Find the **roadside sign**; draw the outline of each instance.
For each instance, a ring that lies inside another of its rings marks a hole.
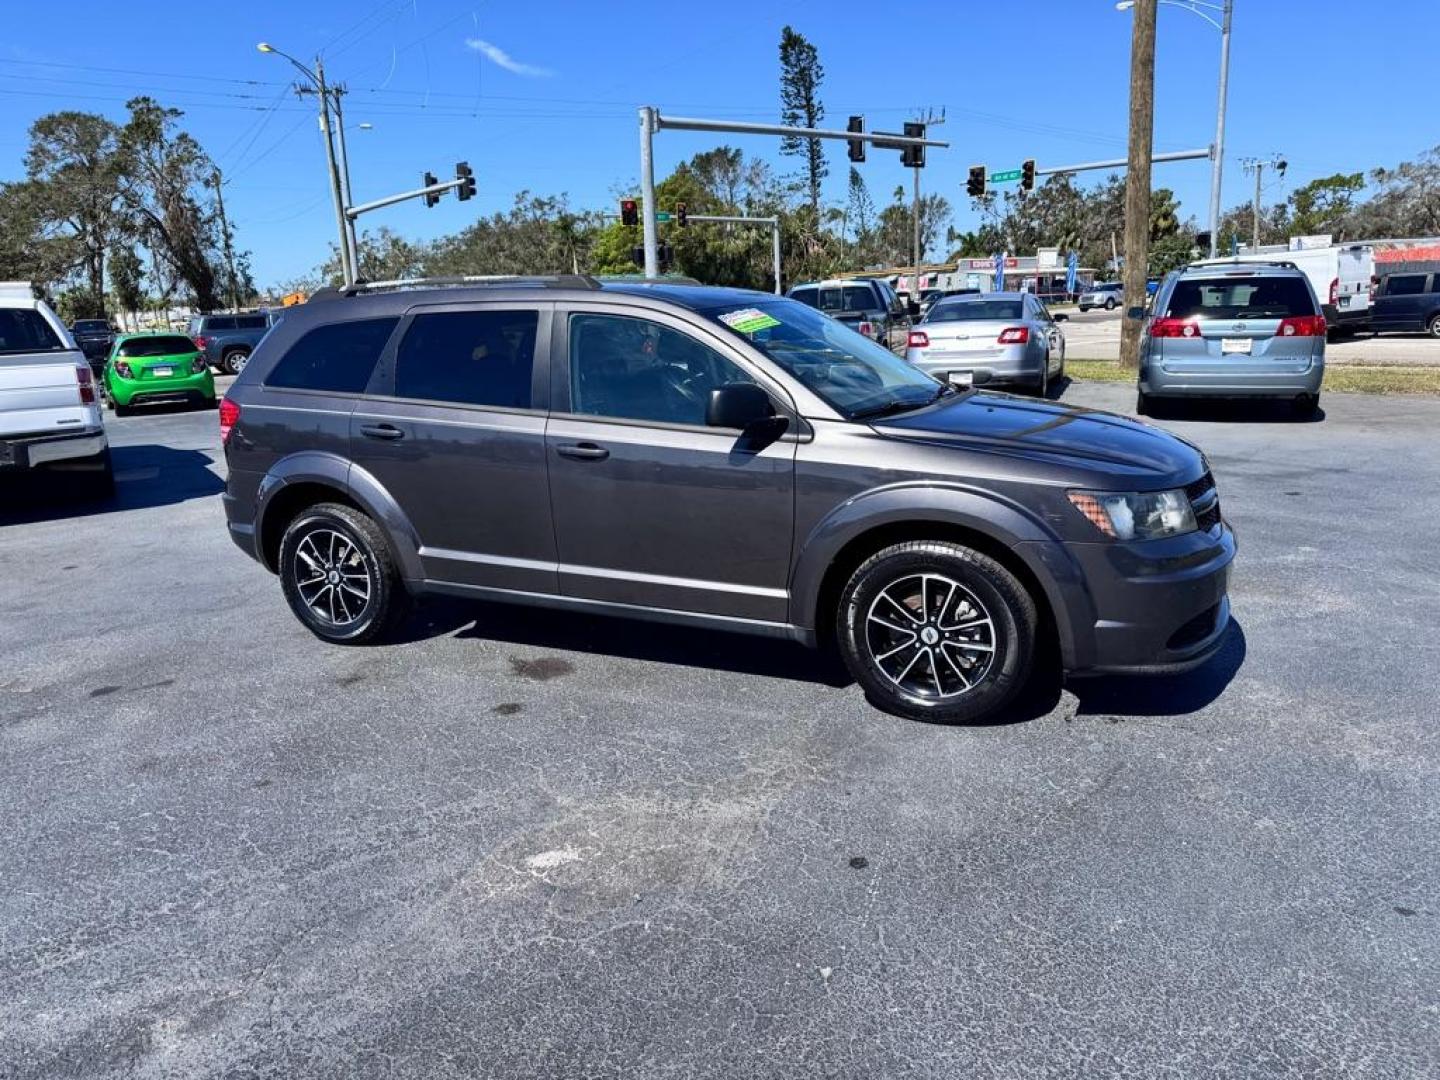
[[[656,222],[667,223],[673,219],[671,213],[666,211],[657,211],[655,215]]]
[[[1014,169],[990,174],[989,178],[989,182],[994,183],[1019,180],[1022,174],[1020,169]]]

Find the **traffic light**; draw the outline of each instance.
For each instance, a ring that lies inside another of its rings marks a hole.
[[[686,203],[682,202],[676,203],[675,218],[678,227],[686,227],[687,223],[687,208]]]
[[[642,245],[634,245],[631,250],[631,260],[638,266],[644,267],[644,249]]]
[[[621,221],[624,226],[634,226],[638,224],[638,210],[636,200],[632,199],[623,199],[620,204],[621,208]]]
[[[462,181],[457,190],[457,198],[461,201],[467,200],[475,195],[477,190],[476,182],[473,175],[473,171],[467,162],[458,162],[456,166],[456,179]]]
[[[437,184],[438,182],[437,178],[434,174],[427,171],[422,175],[422,187],[428,188]],[[424,194],[423,200],[426,207],[431,207],[437,204],[440,199],[440,193],[436,192]]]
[[[984,196],[986,192],[986,167],[982,164],[969,167],[966,191],[968,196],[975,198]]]
[[[673,249],[669,243],[660,243],[657,249],[657,257],[658,269],[660,273],[664,273],[668,271],[673,261]]]
[[[917,146],[907,145],[902,150],[901,166],[919,168],[925,166],[925,147],[921,145]],[[904,136],[912,138],[924,138],[926,133],[926,124],[917,122],[905,122],[903,132]]]
[[[1036,170],[1036,164],[1034,159],[1027,159],[1022,164],[1020,186],[1023,191],[1031,191],[1035,188]]]
[[[849,139],[848,144],[848,157],[851,162],[862,163],[866,160],[866,142],[862,139]],[[857,133],[864,133],[864,116],[853,115],[848,118],[847,131]]]

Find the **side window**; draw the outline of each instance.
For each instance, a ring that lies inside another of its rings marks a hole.
[[[813,308],[818,306],[818,300],[817,289],[813,287],[796,289],[791,294],[791,298],[807,305]]]
[[[401,342],[396,359],[395,393],[398,397],[524,409],[531,407],[531,380],[539,313],[534,310],[478,310],[459,312],[438,312],[416,315]]]
[[[1386,286],[1385,295],[1411,295],[1423,293],[1426,279],[1424,275],[1394,275],[1389,278]]]
[[[237,328],[236,324],[237,320],[233,317],[213,317],[206,320],[205,331],[212,333],[232,331]]]
[[[647,320],[622,316],[577,314],[569,319],[571,406],[572,413],[668,423],[703,426],[710,390],[729,383],[755,381],[736,365],[694,337]]]
[[[265,316],[261,315],[255,315],[253,316],[241,316],[236,318],[237,329],[245,330],[264,329],[267,325]]]
[[[398,318],[382,318],[331,324],[314,328],[303,335],[288,351],[265,378],[264,384],[271,387],[327,391],[339,393],[360,393],[365,389],[378,358],[398,322]]]
[[[1432,293],[1440,293],[1440,273],[1432,275],[1431,284],[1429,291]]]

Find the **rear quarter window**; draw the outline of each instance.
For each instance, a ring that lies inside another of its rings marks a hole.
[[[37,310],[29,308],[0,308],[0,355],[8,354],[62,350],[66,347],[48,322]]]
[[[236,319],[233,317],[207,317],[204,322],[204,330],[212,333],[226,331],[232,331],[236,329]]]
[[[1169,318],[1186,319],[1191,318],[1206,319],[1281,318],[1319,314],[1304,278],[1296,276],[1228,276],[1214,279],[1184,279],[1176,282],[1164,314]]]
[[[256,315],[237,317],[235,321],[237,328],[243,330],[264,329],[267,325],[267,321],[265,315]]]
[[[397,317],[336,323],[317,327],[303,334],[287,351],[263,380],[267,387],[355,394],[363,391],[388,340],[398,323]]]
[[[816,307],[818,303],[818,298],[817,289],[812,288],[801,288],[793,290],[790,295],[791,298],[812,307]]]

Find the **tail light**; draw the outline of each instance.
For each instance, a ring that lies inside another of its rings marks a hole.
[[[930,345],[927,332],[911,330],[908,336],[908,347],[917,348],[925,348]]]
[[[191,370],[192,374],[199,374],[204,372],[208,367],[208,363],[203,356],[196,356],[191,363]]]
[[[207,350],[210,343],[209,338],[203,335],[196,335],[193,340],[197,348],[202,352]]]
[[[873,324],[868,321],[860,321],[857,326],[858,332],[867,337],[874,338],[875,334],[875,330]]]
[[[1326,322],[1323,316],[1318,315],[1284,318],[1277,329],[1277,336],[1292,336],[1305,337],[1324,336],[1326,332]]]
[[[96,400],[94,381],[92,371],[88,366],[77,366],[75,370],[77,378],[80,400],[82,404],[94,404]]]
[[[227,397],[222,399],[219,406],[219,416],[220,434],[222,445],[227,445],[229,438],[234,427],[241,417],[241,407]]]
[[[1332,279],[1329,288],[1329,302],[1332,306],[1338,304],[1339,286],[1339,277]]]
[[[1157,318],[1151,322],[1150,336],[1157,338],[1191,338],[1199,336],[1200,332],[1198,325],[1194,322],[1186,319],[1166,318]]]
[[[122,360],[115,360],[114,365],[116,373],[121,377],[127,379],[134,379],[133,372],[129,364]]]
[[[1029,328],[1023,327],[1010,327],[1003,330],[996,341],[1000,344],[1026,344],[1029,339]]]

